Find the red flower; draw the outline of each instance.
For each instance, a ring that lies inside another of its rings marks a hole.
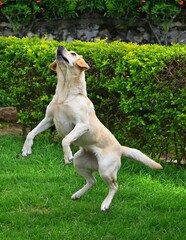
[[[180,1],[179,3],[182,7],[184,5],[184,1]]]
[[[139,8],[138,6],[137,12],[141,12],[142,8],[141,5]]]
[[[34,2],[39,3],[40,3],[40,0],[37,0]]]
[[[145,0],[141,0],[141,2],[145,3],[147,1]]]
[[[42,7],[40,7],[41,12],[43,12],[44,14],[45,10],[43,7]]]
[[[2,4],[4,3],[0,1],[0,6],[4,5]]]

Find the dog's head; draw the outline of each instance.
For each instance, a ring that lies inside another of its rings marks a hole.
[[[61,46],[59,46],[56,51],[56,60],[49,66],[53,71],[57,71],[56,70],[58,66],[62,71],[67,69],[77,68],[81,71],[83,71],[89,69],[89,67],[88,65],[82,57],[83,56],[78,55],[76,52],[72,51],[68,51],[65,47]]]

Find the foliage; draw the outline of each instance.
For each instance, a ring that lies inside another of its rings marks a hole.
[[[30,19],[31,13],[30,9],[27,5],[17,4],[16,6],[12,5],[4,9],[4,14],[7,16],[9,16],[9,20],[12,26],[13,26],[13,30],[16,31],[19,29],[19,25],[23,22],[27,23]]]
[[[1,89],[0,90],[0,107],[5,107],[9,105],[9,103],[7,99],[7,94],[5,90]]]
[[[17,107],[19,112],[19,122],[25,125],[35,125],[44,117],[44,113],[47,105],[55,91],[56,79],[56,75],[47,67],[55,59],[55,50],[58,45],[61,44],[82,54],[90,66],[90,70],[86,72],[87,86],[89,96],[95,105],[97,114],[102,121],[116,136],[121,143],[133,147],[139,148],[155,157],[159,158],[162,154],[166,155],[170,154],[172,158],[180,160],[186,157],[185,149],[186,137],[186,79],[185,75],[186,63],[186,45],[174,45],[169,47],[154,45],[147,45],[139,46],[136,44],[128,44],[121,42],[113,42],[109,44],[104,41],[97,41],[96,43],[75,41],[71,43],[60,43],[56,41],[52,41],[40,40],[36,38],[31,39],[27,38],[20,39],[13,37],[6,38],[1,36],[0,41],[0,56],[3,56],[3,60],[0,66],[0,75],[1,77],[0,88],[7,93],[7,99],[12,105]]]
[[[31,41],[26,38],[22,40],[14,38],[9,38],[9,42],[4,39],[7,44],[2,54],[8,61],[2,61],[2,77],[5,81],[0,83],[5,85],[1,87],[6,91],[8,96],[8,100],[15,106],[19,109],[20,118],[20,122],[24,124],[34,124],[43,117],[43,110],[54,92],[53,90],[56,83],[56,79],[54,75],[53,76],[50,70],[45,67],[50,64],[54,57],[55,48],[55,44],[51,42],[41,41],[35,38]],[[38,109],[42,109],[42,110],[38,112]]]
[[[155,171],[139,164],[123,160],[121,168],[118,175],[119,190],[113,201],[109,212],[105,213],[100,211],[100,205],[104,198],[108,192],[108,188],[96,173],[98,184],[79,200],[75,201],[70,200],[70,196],[82,186],[86,182],[75,171],[72,165],[65,166],[62,160],[62,152],[59,144],[54,143],[51,139],[41,135],[35,140],[33,148],[33,154],[25,159],[18,154],[22,149],[23,139],[17,136],[6,135],[8,136],[0,136],[0,157],[1,161],[0,176],[0,240],[12,239],[17,240],[37,240],[41,239],[52,240],[59,240],[63,239],[68,240],[76,239],[81,240],[89,239],[94,240],[115,240],[134,240],[132,239],[145,240],[159,239],[166,240],[184,240],[186,235],[185,220],[186,211],[185,204],[185,197],[186,193],[185,182],[185,168],[178,166],[164,164],[164,169],[161,171]]]
[[[76,17],[81,16],[85,13],[97,13],[102,16],[107,17],[126,17],[132,19],[136,19],[137,17],[141,17],[150,20],[154,23],[160,23],[167,27],[177,15],[179,15],[182,8],[184,8],[184,1],[178,0],[161,1],[159,0],[124,0],[88,0],[90,1],[82,0],[70,0],[72,1],[64,0],[53,1],[45,0],[2,0],[0,5],[0,9],[4,16],[12,25],[15,31],[20,27],[21,23],[31,23],[34,19],[43,18],[51,19],[55,18],[70,17]]]

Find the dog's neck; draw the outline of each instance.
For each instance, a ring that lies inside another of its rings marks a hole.
[[[61,99],[61,98],[63,99],[62,101],[66,100],[68,98],[73,96],[74,95],[78,95],[78,94],[87,96],[86,86],[85,75],[84,71],[80,72],[80,74],[76,75],[77,74],[71,75],[70,80],[67,73],[68,72],[60,72],[62,71],[58,72],[57,77],[58,81],[57,82],[56,90],[55,94]]]

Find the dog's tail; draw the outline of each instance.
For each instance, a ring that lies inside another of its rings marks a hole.
[[[123,146],[122,147],[122,156],[124,156],[130,158],[131,158],[136,161],[140,162],[149,167],[153,169],[162,169],[162,166],[158,163],[151,159],[140,151],[136,149]]]

